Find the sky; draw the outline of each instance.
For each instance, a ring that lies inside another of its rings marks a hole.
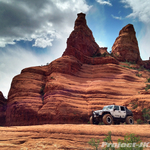
[[[28,67],[45,65],[62,56],[63,52],[65,51],[67,39],[74,28],[74,23],[78,13],[82,12],[87,14],[86,15],[87,24],[93,33],[95,40],[100,47],[108,47],[108,51],[110,51],[113,44],[118,36],[119,32],[125,25],[129,24],[133,24],[136,32],[136,36],[138,41],[140,53],[143,60],[148,60],[150,56],[150,50],[149,52],[150,44],[150,0],[0,0],[0,91],[2,91],[6,99],[10,88],[13,77],[20,74],[21,70]]]

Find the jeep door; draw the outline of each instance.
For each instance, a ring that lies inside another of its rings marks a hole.
[[[126,116],[126,110],[124,106],[120,106],[120,111],[121,109],[120,114],[121,118],[125,118]]]
[[[114,105],[116,106],[114,106],[113,116],[116,118],[120,118],[120,111],[119,106]]]

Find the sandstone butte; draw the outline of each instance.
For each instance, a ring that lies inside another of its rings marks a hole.
[[[131,109],[136,103],[137,107],[133,111],[135,120],[142,118],[142,109],[150,107],[150,93],[145,91],[147,78],[150,78],[150,73],[146,70],[136,70],[123,67],[124,66],[135,68],[140,68],[141,64],[149,69],[149,61],[141,61],[140,55],[133,25],[128,25],[121,30],[112,48],[113,57],[103,48],[99,47],[95,41],[91,31],[86,24],[85,14],[80,13],[76,19],[74,28],[67,41],[67,47],[62,56],[49,64],[50,65],[26,68],[21,71],[21,73],[13,78],[7,101],[7,109],[0,109],[0,112],[4,119],[3,125],[10,126],[50,124],[63,124],[61,123],[70,124],[87,124],[92,110],[102,109],[103,106],[115,103],[117,105],[124,105]],[[127,60],[137,63],[135,64],[129,64],[121,62]],[[104,53],[108,55],[105,57],[98,57]],[[138,78],[137,74],[142,74],[142,76]]]

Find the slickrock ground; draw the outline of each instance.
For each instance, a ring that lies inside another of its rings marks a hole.
[[[113,141],[117,141],[118,138],[123,138],[126,133],[133,133],[141,137],[143,142],[150,142],[150,134],[149,125],[112,125],[108,126],[102,125],[88,125],[89,120],[92,110],[101,109],[103,106],[115,103],[117,105],[125,105],[133,111],[135,121],[140,118],[142,119],[142,114],[141,112],[143,108],[150,108],[150,92],[144,90],[147,84],[147,79],[150,78],[150,72],[141,68],[139,61],[140,61],[140,56],[136,39],[135,34],[131,25],[124,28],[117,39],[112,52],[118,52],[116,47],[122,45],[129,48],[136,48],[127,53],[125,56],[120,53],[123,59],[138,62],[138,64],[133,64],[120,62],[114,57],[109,56],[103,57],[96,57],[101,50],[94,40],[91,30],[86,26],[85,14],[80,13],[75,23],[74,31],[71,34],[67,41],[67,47],[62,57],[55,60],[46,66],[41,66],[26,68],[22,70],[20,74],[14,77],[11,86],[8,96],[7,111],[6,109],[2,93],[0,93],[0,125],[6,125],[6,127],[0,127],[0,150],[33,150],[42,149],[53,150],[57,149],[64,150],[69,149],[80,150],[93,149],[87,142],[92,138],[100,139],[101,143],[109,131],[111,131]],[[144,64],[146,68],[150,68],[150,61],[145,61]],[[26,125],[37,125],[35,126],[24,126]],[[40,125],[42,124],[52,124],[50,125]]]
[[[95,140],[100,139],[100,145],[99,147],[101,148],[103,140],[105,137],[105,135],[108,135],[108,131],[112,131],[112,138],[113,142],[117,142],[118,138],[123,139],[126,134],[134,133],[137,137],[138,135],[142,141],[143,142],[150,142],[150,134],[149,125],[112,125],[108,126],[104,125],[79,125],[65,124],[61,125],[59,124],[57,125],[46,125],[28,126],[24,126],[4,127],[0,127],[0,149],[3,150],[57,150],[90,150],[94,149],[87,142],[91,140],[91,138],[97,139]]]

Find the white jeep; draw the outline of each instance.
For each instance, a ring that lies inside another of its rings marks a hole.
[[[104,109],[101,110],[97,110],[92,112],[92,116],[90,118],[90,123],[93,124],[100,124],[98,123],[103,122],[105,125],[118,124],[126,122],[124,123],[128,124],[134,124],[133,114],[131,110],[127,109],[127,107],[123,106],[113,105],[109,105],[102,108]]]

